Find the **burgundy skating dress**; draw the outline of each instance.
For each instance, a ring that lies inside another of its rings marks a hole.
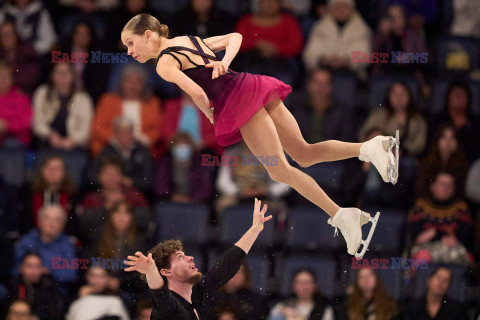
[[[201,56],[206,64],[209,63],[208,59],[216,61],[221,61],[217,57],[205,53],[195,37],[188,35],[197,50],[179,46],[170,47],[163,50],[158,57],[157,60],[164,54],[168,54],[175,58],[180,64],[180,68],[183,69],[182,64],[175,54],[186,56],[189,61],[197,67],[181,70],[203,89],[211,102],[214,109],[213,117],[214,121],[214,130],[218,143],[223,146],[229,146],[243,139],[239,129],[258,111],[271,101],[279,98],[283,101],[292,90],[290,86],[272,77],[247,73],[237,73],[230,69],[226,74],[212,80],[213,68],[207,68],[203,65],[199,65],[195,63],[185,54],[179,51],[188,51]]]

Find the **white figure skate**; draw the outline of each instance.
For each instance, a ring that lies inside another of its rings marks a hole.
[[[383,136],[377,136],[361,145],[359,159],[366,162],[372,162],[382,177],[385,182],[390,182],[393,184],[397,184],[399,173],[399,147],[400,145],[399,132],[397,129],[395,138],[390,136],[387,137]],[[393,148],[395,148],[395,153],[393,153]]]
[[[367,250],[379,219],[380,211],[372,218],[369,213],[364,212],[356,208],[340,208],[334,216],[335,217],[327,219],[329,224],[335,227],[335,231],[334,235],[338,236],[338,227],[345,239],[347,246],[347,250],[350,255],[355,255],[356,259],[362,259]],[[366,240],[362,240],[362,226],[369,222],[373,223]],[[363,248],[359,253],[358,250],[363,243]]]

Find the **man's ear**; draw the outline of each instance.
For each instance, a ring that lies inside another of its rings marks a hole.
[[[171,276],[171,271],[167,269],[164,269],[164,268],[160,270],[160,274],[163,276],[167,277]]]

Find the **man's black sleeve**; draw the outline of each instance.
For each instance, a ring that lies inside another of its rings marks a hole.
[[[172,294],[168,287],[167,283],[163,283],[165,284],[159,289],[150,289],[153,299],[153,303],[152,314],[151,319],[158,320],[171,319],[175,319],[175,317],[178,313],[178,302]]]
[[[204,295],[209,295],[219,289],[233,277],[237,272],[240,268],[247,254],[240,248],[236,246],[232,246],[223,256],[208,272],[202,281],[199,285],[202,287]]]

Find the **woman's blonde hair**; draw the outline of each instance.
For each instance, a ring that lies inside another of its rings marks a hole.
[[[128,30],[137,35],[143,35],[146,30],[151,30],[152,32],[156,32],[161,36],[168,38],[169,34],[169,30],[168,26],[160,23],[158,19],[148,14],[143,13],[135,16],[128,21],[124,27],[122,31],[123,32]]]

